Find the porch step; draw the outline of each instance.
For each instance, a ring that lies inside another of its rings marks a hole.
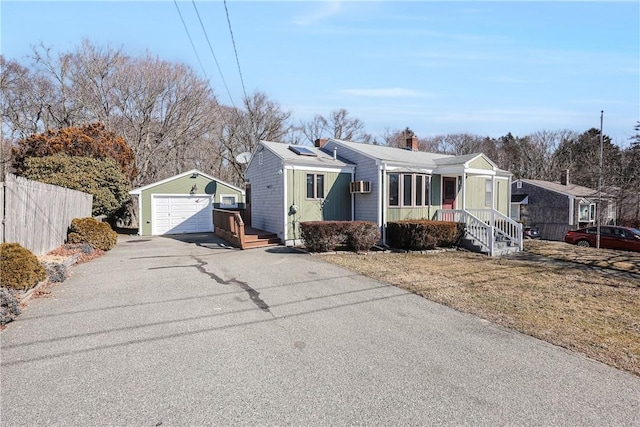
[[[253,230],[250,229],[245,231],[245,235],[243,249],[247,249],[254,248],[270,246],[279,245],[281,242],[275,233],[271,233],[260,230],[253,229]]]
[[[510,254],[515,253],[520,251],[519,247],[504,241],[494,241],[494,256],[501,256]],[[470,251],[490,255],[488,251],[485,247],[481,245],[473,238],[466,236],[461,242],[460,246]]]

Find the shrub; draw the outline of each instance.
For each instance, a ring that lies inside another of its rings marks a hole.
[[[339,245],[343,243],[346,239],[344,232],[344,221],[311,221],[300,223],[301,238],[304,242],[307,249],[312,252],[325,252],[334,250]]]
[[[367,221],[354,221],[347,224],[347,245],[354,250],[358,252],[363,251],[367,251],[377,243],[380,239],[380,231],[378,226],[376,223]]]
[[[4,325],[12,321],[17,316],[21,313],[19,302],[15,296],[6,288],[0,287],[0,325]]]
[[[32,252],[17,243],[4,243],[0,245],[0,260],[1,282],[3,287],[21,290],[27,290],[36,286],[38,282],[47,278],[46,271],[37,258]]]
[[[93,218],[76,218],[72,220],[68,235],[68,243],[87,243],[95,248],[107,251],[113,248],[117,242],[117,233],[110,228],[109,223],[101,222]]]
[[[463,225],[453,222],[422,220],[408,220],[404,221],[392,222],[387,224],[387,240],[390,246],[397,248],[414,250],[431,249],[438,247],[447,247],[455,245],[458,241],[464,229]]]
[[[376,223],[365,221],[311,221],[300,223],[301,236],[307,249],[312,252],[325,252],[334,250],[339,246],[345,244],[349,248],[358,251],[364,251],[369,249],[379,241],[380,235],[378,227]]]
[[[23,177],[45,183],[85,192],[93,195],[92,215],[110,215],[122,208],[130,198],[128,192],[130,188],[129,181],[113,159],[96,159],[88,157],[72,157],[59,154],[46,157],[34,157],[25,159]]]

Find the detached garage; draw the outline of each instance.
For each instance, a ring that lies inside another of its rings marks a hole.
[[[213,208],[236,210],[245,209],[245,192],[241,189],[197,170],[192,170],[133,190],[129,193],[138,197],[139,218],[138,235],[153,235],[214,232],[213,212]]]

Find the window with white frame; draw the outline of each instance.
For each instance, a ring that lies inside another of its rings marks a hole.
[[[388,203],[390,207],[422,207],[430,205],[430,176],[424,174],[402,173],[390,173],[388,176]]]
[[[579,204],[579,211],[578,222],[593,222],[595,219],[596,206],[595,203],[589,203],[585,202]]]
[[[324,174],[307,174],[306,193],[306,199],[324,199],[325,195],[324,184]]]
[[[485,182],[485,206],[488,207],[492,207],[493,205],[493,184],[492,179],[486,179]]]
[[[237,208],[238,206],[238,196],[234,194],[222,194],[220,197],[220,207],[223,208]]]

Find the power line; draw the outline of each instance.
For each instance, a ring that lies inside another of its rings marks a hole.
[[[192,3],[199,21],[204,34],[206,39],[211,53],[213,57],[220,75],[231,102],[234,108],[236,108],[234,102],[227,84],[220,67],[216,56],[213,49],[209,38],[206,30],[203,23],[196,5],[195,0],[192,0]]]
[[[233,47],[236,61],[239,74],[243,92],[245,99],[247,99],[247,95],[244,83],[237,51],[234,37],[229,16],[226,0],[223,1],[229,30],[231,37]]]
[[[174,0],[174,3],[181,20],[184,28],[187,34],[188,38],[196,56],[198,62],[204,75],[207,80],[209,79],[207,74],[194,43],[187,26],[182,14],[180,10],[178,5],[177,0]]]

